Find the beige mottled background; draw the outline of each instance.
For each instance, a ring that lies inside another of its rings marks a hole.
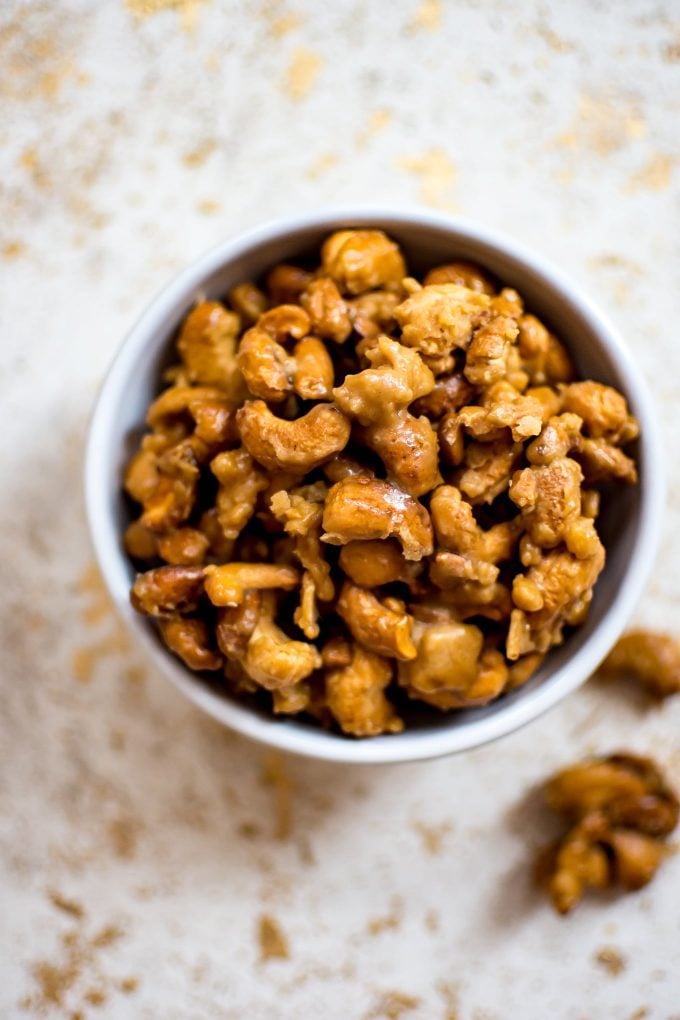
[[[380,201],[448,208],[505,229],[557,261],[594,295],[621,328],[658,399],[668,458],[671,492],[661,557],[639,617],[673,628],[680,591],[678,378],[680,8],[671,0],[517,0],[422,0],[316,3],[311,0],[35,0],[0,4],[0,384],[2,419],[0,798],[0,1016],[258,1020],[284,1018],[456,1020],[669,1020],[680,1015],[680,856],[670,860],[652,887],[635,896],[587,902],[570,920],[556,918],[527,882],[529,854],[550,830],[528,793],[547,772],[583,752],[626,746],[655,753],[680,784],[680,700],[651,709],[633,689],[592,685],[521,733],[467,756],[402,768],[346,768],[273,758],[205,719],[141,661],[112,616],[93,569],[79,493],[83,439],[96,389],[121,338],[160,285],[203,249],[267,217],[331,202]]]

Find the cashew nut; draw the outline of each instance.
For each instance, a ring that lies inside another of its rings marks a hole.
[[[270,470],[286,470],[308,472],[319,466],[346,446],[350,433],[350,424],[339,409],[329,404],[317,404],[305,415],[293,421],[277,418],[262,400],[246,402],[237,413],[237,424],[243,443],[255,460]]]
[[[393,484],[379,480],[361,476],[347,478],[337,483],[329,490],[323,515],[324,534],[322,540],[338,546],[357,539],[385,539],[394,535],[401,542],[405,558],[409,560],[419,560],[431,554],[433,549],[432,527],[428,513],[420,503]]]
[[[344,583],[336,607],[338,613],[344,620],[350,632],[357,642],[369,650],[377,654],[405,661],[416,657],[416,649],[411,638],[412,617],[404,611],[397,611],[381,601],[370,592],[349,582]]]
[[[289,591],[297,587],[300,581],[299,571],[290,566],[264,563],[231,562],[223,565],[209,565],[204,568],[205,580],[205,591],[214,606],[237,606],[243,603],[246,591],[250,590],[281,589]]]

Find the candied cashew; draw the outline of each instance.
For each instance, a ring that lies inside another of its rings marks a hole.
[[[321,338],[330,340],[338,344],[345,343],[352,331],[352,323],[348,306],[342,297],[334,280],[327,277],[320,277],[311,281],[301,296],[300,300],[310,319],[312,331]]]
[[[314,579],[309,571],[305,571],[302,576],[300,588],[300,603],[294,612],[293,618],[295,623],[302,631],[307,638],[312,639],[318,637],[320,630],[318,623],[318,612],[316,602],[316,585]]]
[[[566,385],[562,390],[563,410],[577,414],[583,421],[585,434],[592,439],[604,439],[614,446],[623,445],[638,437],[639,427],[635,418],[629,413],[627,403],[623,395],[611,387],[589,380]]]
[[[237,358],[239,368],[250,392],[254,395],[270,402],[282,402],[293,390],[293,377],[295,369],[295,362],[282,345],[269,332],[256,324],[244,334],[240,343]]]
[[[304,400],[330,400],[334,381],[334,367],[328,351],[322,341],[314,336],[307,336],[298,342],[293,349],[293,360],[295,365],[292,382],[294,391]]]
[[[392,333],[396,325],[394,310],[401,300],[399,294],[385,290],[377,290],[359,296],[347,302],[352,325],[357,334],[364,338],[375,337],[382,333]]]
[[[336,608],[337,613],[345,622],[354,639],[365,648],[377,654],[405,661],[416,657],[416,649],[411,638],[412,617],[408,613],[391,608],[385,602],[381,602],[375,595],[365,589],[346,581],[341,589]]]
[[[200,530],[190,527],[184,527],[157,537],[157,552],[167,563],[175,565],[199,565],[203,563],[210,545],[208,537]]]
[[[204,621],[198,618],[172,617],[165,619],[160,619],[158,624],[161,635],[167,647],[177,655],[192,670],[203,670],[214,671],[220,669],[222,665],[222,658],[210,645],[210,637],[208,627]]]
[[[620,449],[603,439],[581,438],[571,454],[581,465],[586,483],[589,485],[607,481],[616,480],[629,484],[634,484],[639,480],[635,462]]]
[[[390,285],[397,285],[407,273],[399,247],[383,232],[378,230],[344,230],[333,233],[324,243],[321,250],[322,267],[325,274],[334,280],[342,291],[354,295]]]
[[[208,386],[216,386],[231,399],[240,400],[242,393],[242,381],[236,361],[236,347],[240,324],[238,315],[225,309],[219,302],[205,301],[200,303],[188,314],[182,326],[177,345],[187,377],[190,382]]]
[[[219,482],[216,500],[217,517],[225,539],[236,539],[253,514],[258,494],[267,486],[268,482],[262,471],[256,466],[247,450],[240,448],[218,454],[210,463],[211,470]]]
[[[287,689],[305,679],[316,669],[320,668],[322,664],[321,656],[315,646],[307,643],[290,639],[273,621],[274,604],[272,599],[265,596],[258,621],[249,640],[243,664],[248,675],[259,685],[270,691]]]
[[[372,366],[356,374],[346,376],[342,385],[332,390],[336,405],[348,416],[356,419],[363,425],[378,423],[389,423],[397,412],[431,391],[435,383],[433,376],[418,354],[388,336],[379,336],[366,351],[366,357]]]
[[[491,295],[495,294],[495,288],[491,280],[477,264],[463,261],[450,262],[431,269],[424,278],[424,285],[451,283],[460,285],[474,291]]]
[[[209,565],[204,568],[205,582],[205,592],[214,606],[237,606],[242,603],[248,590],[280,589],[290,591],[297,587],[300,581],[299,571],[291,566],[267,563],[232,562],[220,565]]]
[[[154,559],[158,554],[158,536],[142,525],[139,520],[135,520],[130,523],[126,529],[123,538],[124,547],[128,555],[133,559],[142,561]]]
[[[578,903],[587,889],[619,884],[625,889],[639,889],[651,880],[667,852],[661,838],[671,833],[678,824],[679,800],[652,760],[624,752],[582,762],[562,770],[552,777],[545,786],[545,797],[549,806],[567,817],[572,826],[562,838],[543,852],[539,865],[539,878],[546,887],[556,911],[567,914]]]
[[[235,437],[234,413],[233,402],[216,387],[200,386],[172,386],[162,392],[150,406],[146,418],[147,424],[157,432],[170,433],[185,420],[190,421],[196,435],[208,444],[232,441]]]
[[[240,317],[242,321],[249,325],[253,325],[262,313],[267,310],[269,304],[266,294],[252,283],[244,282],[233,287],[228,294],[228,299],[232,308]]]
[[[349,439],[350,425],[347,419],[338,408],[330,404],[316,404],[306,415],[291,421],[276,417],[262,400],[246,402],[237,412],[236,419],[243,444],[257,461],[270,470],[285,470],[307,472],[321,465],[334,454],[344,449]]]
[[[538,564],[529,568],[525,577],[535,585],[542,598],[541,608],[533,612],[526,612],[520,609],[513,610],[506,645],[506,656],[512,661],[529,652],[545,652],[553,645],[561,642],[563,625],[578,622],[592,597],[592,589],[604,565],[605,559],[604,549],[598,539],[595,553],[589,557],[580,559],[567,550],[558,549],[547,552]]]
[[[542,548],[553,548],[565,539],[571,525],[577,521],[581,513],[581,486],[583,475],[579,465],[569,457],[561,457],[545,465],[528,467],[514,474],[509,487],[509,498],[519,507],[521,522],[533,542]]]
[[[509,349],[518,336],[518,328],[515,320],[507,316],[496,315],[477,329],[467,350],[464,372],[467,379],[475,386],[488,386],[502,379],[507,375]]]
[[[344,733],[357,737],[375,736],[384,733],[400,732],[404,725],[384,693],[392,678],[392,664],[387,660],[354,643],[349,664],[326,669],[325,684],[326,702],[328,708]]]
[[[412,587],[417,586],[417,578],[422,572],[422,564],[407,561],[398,543],[392,539],[380,540],[351,541],[340,549],[339,564],[344,573],[356,584],[369,589],[396,582],[403,582]]]
[[[294,542],[294,553],[314,583],[315,595],[322,601],[330,601],[336,592],[330,575],[330,567],[324,557],[320,539],[322,522],[323,504],[327,491],[326,485],[320,481],[312,485],[303,486],[290,492],[280,491],[273,496],[270,503],[271,512],[284,526],[286,533],[291,536]]]
[[[435,490],[430,502],[430,512],[437,540],[446,552],[438,552],[432,565],[431,576],[433,581],[441,587],[449,587],[447,580],[456,578],[490,584],[496,581],[499,572],[496,564],[512,557],[519,534],[517,522],[502,522],[485,531],[475,520],[471,505],[462,499],[460,491],[453,486],[443,485]]]
[[[216,629],[216,638],[219,649],[228,659],[239,660],[244,656],[247,649],[248,643],[258,621],[262,605],[262,596],[260,591],[253,589],[245,591],[243,600],[239,605],[219,608]]]
[[[130,596],[133,607],[142,614],[160,618],[174,616],[179,613],[189,613],[195,611],[204,589],[204,568],[200,566],[173,566],[169,565],[152,569],[144,573],[138,574],[132,587]]]
[[[463,698],[477,678],[483,646],[483,634],[476,626],[452,620],[430,623],[415,621],[413,625],[413,637],[417,650],[417,657],[408,662],[401,663],[399,667],[399,681],[413,697],[429,696],[446,692]]]
[[[549,417],[538,437],[527,447],[526,454],[529,463],[533,465],[547,465],[558,459],[566,457],[574,448],[578,447],[581,437],[582,420],[577,414],[565,413]]]
[[[393,484],[379,480],[360,476],[347,478],[337,483],[329,490],[323,514],[323,526],[325,533],[322,540],[335,545],[342,545],[357,539],[384,539],[395,536],[401,543],[405,558],[409,560],[419,560],[432,553],[433,545],[432,527],[428,513],[420,503]]]
[[[493,502],[496,497],[508,489],[515,466],[522,453],[522,445],[518,443],[509,443],[502,440],[488,443],[476,442],[469,443],[465,450],[461,468],[454,477],[455,484],[473,505]]]
[[[359,430],[357,434],[368,448],[374,451],[381,459],[387,472],[388,479],[414,497],[422,496],[442,481],[438,459],[439,447],[437,433],[426,416],[417,418],[405,410],[400,410],[388,423],[376,423]]]
[[[163,452],[157,459],[158,482],[155,488],[143,502],[143,512],[140,519],[142,525],[157,533],[162,533],[174,529],[187,520],[193,510],[200,473],[200,465],[209,453],[208,445],[193,435]]]
[[[669,635],[654,631],[637,629],[627,633],[620,639],[599,668],[599,672],[605,675],[632,675],[644,685],[651,693],[660,697],[665,697],[680,692],[680,646],[676,640]]]
[[[309,709],[312,698],[310,687],[306,682],[302,681],[295,684],[272,691],[272,707],[274,714],[298,714]]]
[[[439,420],[450,412],[458,410],[470,402],[475,392],[474,388],[461,372],[452,372],[451,374],[438,379],[430,393],[416,400],[410,408],[411,412],[415,415],[425,415],[433,420]]]
[[[265,287],[270,299],[274,305],[298,302],[301,295],[313,278],[313,274],[305,269],[291,264],[282,263],[274,267],[267,275]]]
[[[424,355],[437,357],[450,354],[454,348],[467,349],[473,336],[473,331],[488,318],[490,303],[489,296],[455,284],[438,284],[425,286],[409,297],[395,309],[395,317],[402,330],[401,341],[408,347],[417,349]]]

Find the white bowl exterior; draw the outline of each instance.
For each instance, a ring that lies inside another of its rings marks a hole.
[[[314,758],[351,763],[387,763],[425,759],[476,747],[513,731],[549,709],[588,678],[618,638],[638,601],[652,564],[658,542],[663,499],[663,476],[656,422],[649,393],[617,331],[564,274],[514,241],[482,225],[430,211],[359,208],[323,210],[273,222],[218,246],[177,276],[154,300],[123,343],[102,386],[91,423],[85,463],[85,490],[88,519],[98,563],[117,610],[156,666],[197,705],[232,729],[270,746]],[[523,294],[529,307],[549,322],[568,347],[583,373],[622,389],[642,426],[637,455],[641,479],[637,487],[623,490],[610,502],[604,524],[609,559],[597,585],[589,617],[548,660],[528,685],[484,707],[430,718],[425,727],[362,741],[352,740],[293,719],[273,718],[208,687],[162,646],[151,623],[133,610],[128,599],[133,570],[120,541],[126,515],[120,487],[122,471],[151,399],[157,394],[160,367],[167,361],[171,336],[198,296],[221,297],[237,282],[259,276],[267,267],[313,249],[330,232],[338,228],[380,226],[403,246],[409,266],[416,271],[456,257],[477,261]]]

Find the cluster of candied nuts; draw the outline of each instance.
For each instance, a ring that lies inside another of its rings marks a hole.
[[[546,785],[545,794],[548,805],[566,818],[570,827],[562,838],[544,851],[538,863],[539,878],[546,887],[555,909],[565,914],[576,906],[588,888],[603,888],[618,885],[627,890],[636,890],[650,882],[668,851],[661,839],[673,831],[678,822],[679,802],[652,760],[627,753],[618,753],[602,758],[595,758],[559,771]]]
[[[277,264],[260,287],[245,282],[228,293],[228,305],[204,300],[187,315],[176,341],[180,362],[166,374],[169,385],[148,409],[146,433],[125,472],[125,490],[142,511],[124,535],[127,552],[150,569],[136,577],[131,596],[135,609],[156,618],[165,644],[193,670],[218,672],[235,693],[270,692],[274,713],[305,713],[356,737],[402,730],[398,708],[412,698],[446,711],[485,703],[526,681],[567,627],[583,622],[606,555],[595,526],[601,481],[636,482],[635,464],[622,448],[639,434],[621,393],[594,381],[576,381],[567,351],[510,288],[499,289],[479,267],[458,261],[428,271],[422,284],[407,275],[401,250],[378,230],[343,230],[325,240],[318,269]]]
[[[680,644],[667,633],[637,629],[628,632],[622,637],[599,668],[598,673],[605,677],[632,676],[656,698],[664,698],[680,692]]]

